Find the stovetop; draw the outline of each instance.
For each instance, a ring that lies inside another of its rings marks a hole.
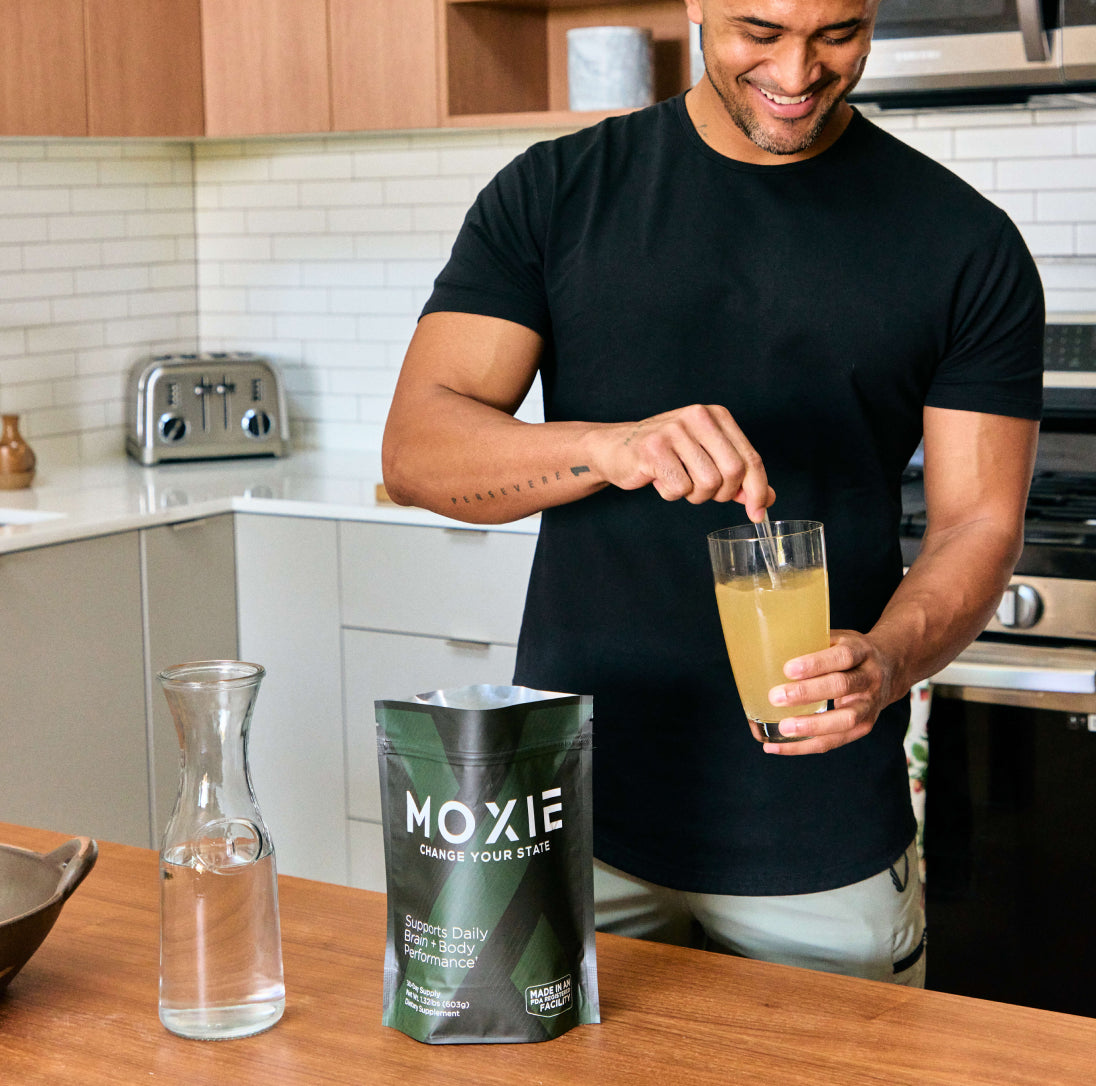
[[[1016,570],[1017,575],[1096,580],[1096,323],[1084,324],[1049,324],[1046,329],[1044,408],[1037,455],[1025,516],[1024,549]],[[908,564],[916,557],[927,523],[924,498],[922,461],[920,448],[903,476],[901,536],[904,561]]]
[[[1080,473],[1036,470],[1025,514],[1024,548],[1015,573],[1036,576],[1096,580],[1096,473]],[[921,468],[910,466],[903,477],[902,498],[903,510],[900,531],[904,562],[908,565],[916,556],[927,525]]]

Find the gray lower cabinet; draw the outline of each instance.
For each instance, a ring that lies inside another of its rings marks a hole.
[[[495,645],[346,628],[343,632],[343,651],[348,782],[348,813],[360,842],[355,848],[352,837],[351,884],[362,888],[383,891],[385,883],[380,827],[382,817],[376,737],[375,700],[388,698],[400,700],[431,690],[481,683],[503,685],[511,683],[515,660],[514,644]]]
[[[481,683],[508,685],[512,680],[517,639],[536,536],[520,532],[406,526],[345,521],[339,525],[343,668],[351,885],[376,890],[385,890],[382,826],[374,702],[379,699],[402,699],[432,690]]]
[[[240,657],[267,668],[253,715],[250,745],[252,778],[259,804],[273,837],[280,873],[346,884],[348,876],[346,796],[341,687],[337,537],[336,521],[322,519],[237,513],[235,529],[236,582]]]
[[[474,683],[508,684],[512,679],[516,642],[535,537],[531,533],[419,527],[247,513],[227,514],[0,555],[0,628],[8,635],[0,659],[0,820],[156,848],[178,788],[179,746],[156,673],[169,665],[200,659],[237,658],[262,664],[267,672],[256,702],[249,741],[255,794],[274,838],[281,873],[383,890],[385,886],[374,701]]]
[[[148,741],[152,823],[151,846],[157,847],[174,804],[178,788],[180,751],[177,734],[156,674],[172,664],[211,659],[234,659],[238,657],[233,518],[230,513],[141,530],[141,564],[147,638],[147,662],[145,677],[149,727]]]
[[[138,532],[133,531],[0,555],[0,628],[5,634],[0,660],[0,820],[142,846],[150,844],[144,665]]]

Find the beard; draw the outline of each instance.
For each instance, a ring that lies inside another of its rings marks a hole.
[[[795,131],[794,122],[786,122],[787,132],[772,131],[763,123],[755,110],[748,105],[745,99],[732,93],[723,80],[712,77],[712,68],[707,69],[708,78],[720,99],[729,118],[753,144],[768,153],[780,156],[788,156],[800,154],[814,145],[822,135],[836,110],[846,99],[858,83],[866,61],[865,57],[856,76],[845,89],[825,105],[806,131]],[[775,119],[778,124],[786,123]]]

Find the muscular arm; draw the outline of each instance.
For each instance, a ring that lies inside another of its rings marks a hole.
[[[1038,423],[1026,420],[971,412],[926,408],[924,415],[925,478],[928,527],[918,556],[874,627],[867,634],[835,630],[830,650],[790,662],[784,671],[792,681],[781,688],[789,705],[834,698],[834,709],[817,717],[797,718],[792,726],[811,738],[793,745],[765,747],[772,752],[791,754],[825,751],[868,734],[882,708],[906,695],[913,684],[937,672],[982,631],[999,603],[1022,547],[1024,509],[1034,461]]]
[[[432,313],[420,321],[406,355],[385,429],[382,457],[385,487],[398,504],[413,504],[473,523],[502,523],[584,497],[610,484],[629,490],[650,484],[667,500],[742,502],[754,520],[773,499],[759,458],[724,406],[691,405],[644,420],[610,423],[567,421],[528,424],[512,417],[535,378],[543,346],[540,336],[521,325],[495,318],[456,313]]]

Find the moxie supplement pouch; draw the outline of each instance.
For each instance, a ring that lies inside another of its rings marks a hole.
[[[591,753],[592,698],[504,686],[471,686],[420,695],[408,701],[376,701],[388,906],[382,1022],[418,1040],[431,1043],[526,1042],[554,1038],[581,1024],[599,1022],[592,886]]]

